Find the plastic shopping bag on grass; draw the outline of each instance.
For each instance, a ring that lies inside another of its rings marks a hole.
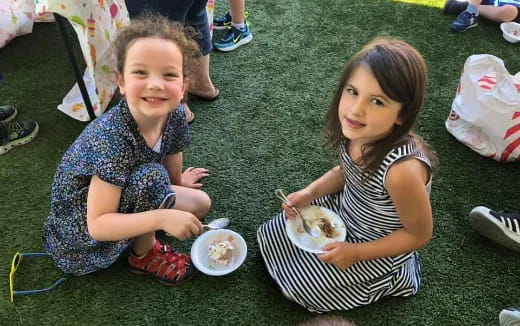
[[[466,61],[449,117],[446,121],[446,129],[458,140],[483,156],[490,157],[498,161],[520,161],[520,72],[513,76],[508,72],[500,58],[486,54],[470,56]]]

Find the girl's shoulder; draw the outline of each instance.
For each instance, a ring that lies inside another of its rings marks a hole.
[[[383,183],[386,187],[387,183],[392,180],[396,180],[396,182],[402,182],[403,180],[418,177],[428,186],[431,182],[432,170],[432,165],[427,155],[423,151],[421,145],[416,143],[412,138],[406,143],[395,147],[387,156],[383,161],[384,171]]]
[[[422,146],[416,142],[413,137],[406,142],[400,145],[395,146],[387,155],[383,161],[389,166],[396,162],[409,159],[414,158],[421,161],[431,169],[432,165],[429,159]]]

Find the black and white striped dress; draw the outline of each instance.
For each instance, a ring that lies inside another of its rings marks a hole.
[[[281,288],[284,295],[313,312],[324,312],[334,310],[346,310],[372,303],[384,296],[410,296],[417,293],[420,283],[420,262],[416,252],[366,261],[361,261],[344,270],[318,260],[315,254],[306,252],[293,245],[285,232],[285,217],[283,212],[263,225],[258,229],[257,236],[261,253],[271,276]],[[413,156],[422,161],[430,168],[430,164],[422,153],[415,152],[414,144],[410,143],[396,148],[386,156],[376,174],[364,183],[357,182],[361,177],[360,168],[353,163],[344,147],[340,150],[347,184],[340,193],[328,195],[316,200],[313,204],[326,207],[338,213],[345,223],[347,230],[346,242],[359,243],[373,241],[383,237],[403,227],[394,205],[385,187],[385,177],[390,166],[397,161],[406,157]],[[430,181],[426,187],[430,190]]]

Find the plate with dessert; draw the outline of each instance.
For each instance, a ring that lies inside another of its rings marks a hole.
[[[196,268],[206,275],[219,276],[229,274],[238,268],[244,261],[247,255],[247,246],[245,241],[242,236],[235,232],[227,229],[220,229],[218,230],[211,230],[204,233],[197,238],[193,244],[191,250],[191,255],[192,261]]]
[[[319,237],[314,237],[308,234],[303,228],[302,221],[300,218],[290,219],[286,219],[286,231],[291,241],[299,248],[306,251],[319,254],[326,253],[322,249],[326,244],[345,241],[346,235],[346,228],[342,219],[333,211],[324,207],[316,206],[315,205],[299,209],[302,215],[309,223],[312,229],[319,230]]]

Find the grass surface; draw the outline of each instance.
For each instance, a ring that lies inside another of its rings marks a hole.
[[[440,164],[433,184],[434,236],[430,244],[420,251],[423,265],[423,284],[417,296],[407,299],[385,298],[367,307],[332,314],[352,319],[359,325],[496,325],[498,312],[504,307],[520,304],[519,256],[479,236],[468,224],[467,215],[473,206],[484,205],[499,209],[518,208],[519,164],[503,164],[480,156],[458,142],[445,130],[444,122],[448,115],[464,61],[470,54],[489,53],[503,58],[510,72],[520,71],[518,46],[504,42],[497,24],[482,22],[479,27],[465,34],[450,33],[448,26],[455,17],[443,16],[440,8],[444,1],[308,1],[266,0],[247,3],[255,41],[232,53],[212,55],[212,77],[222,93],[215,103],[191,102],[197,118],[192,126],[193,145],[186,155],[186,165],[208,166],[212,175],[204,183],[215,204],[208,218],[225,217],[232,219],[231,228],[244,236],[249,246],[248,257],[240,269],[225,277],[200,276],[183,287],[168,288],[150,279],[131,274],[122,261],[110,268],[84,277],[72,277],[50,293],[16,298],[14,306],[8,300],[8,277],[10,260],[15,251],[41,251],[42,226],[49,208],[50,189],[55,170],[64,152],[85,126],[57,111],[56,107],[75,81],[60,37],[54,24],[37,24],[32,34],[15,39],[0,51],[0,67],[5,79],[0,85],[0,103],[17,105],[21,118],[34,118],[40,123],[40,135],[31,143],[13,150],[0,158],[0,325],[64,324],[69,325],[101,324],[236,325],[291,325],[315,317],[311,313],[284,299],[266,272],[255,239],[256,228],[279,211],[279,203],[272,191],[280,186],[289,192],[301,188],[336,164],[336,154],[321,149],[323,117],[345,63],[360,47],[378,35],[396,36],[414,45],[425,57],[429,70],[429,92],[417,129],[438,153]],[[62,275],[49,260],[26,260],[17,276],[17,289],[46,286]],[[192,241],[181,243],[172,239],[174,246],[189,251]],[[225,1],[217,1],[216,14],[225,13]]]

